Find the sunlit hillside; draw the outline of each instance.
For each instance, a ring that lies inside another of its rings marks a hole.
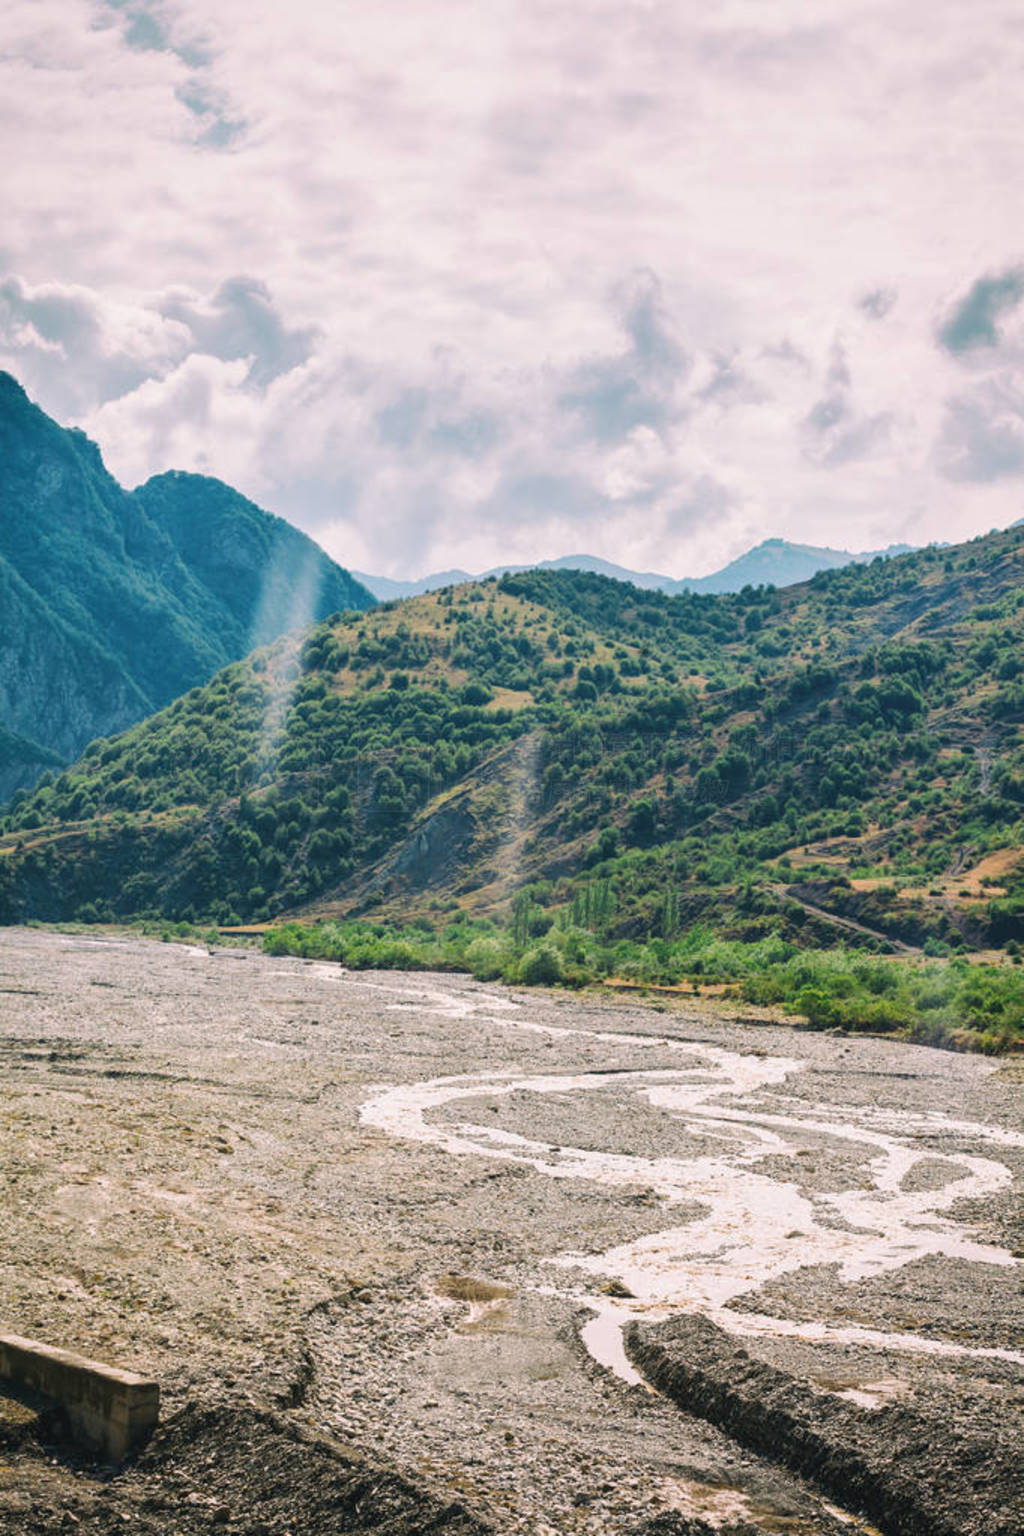
[[[670,597],[581,572],[533,572],[452,589],[323,622],[305,635],[257,652],[123,735],[93,744],[75,766],[10,804],[0,854],[0,899],[5,919],[143,915],[241,924],[309,910],[411,917],[503,910],[518,889],[549,910],[570,906],[599,881],[614,897],[602,921],[620,934],[672,936],[702,918],[741,938],[781,932],[800,941],[948,948],[1017,942],[1024,789],[1024,656],[1024,554],[1021,530],[822,574],[803,587]]]

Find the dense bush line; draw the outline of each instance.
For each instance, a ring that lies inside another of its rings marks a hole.
[[[360,921],[285,924],[268,932],[262,942],[265,953],[335,961],[351,969],[448,970],[469,972],[482,981],[580,987],[614,979],[649,987],[725,988],[750,1003],[773,1005],[812,1028],[886,1035],[940,1047],[996,1053],[1024,1048],[1024,971],[1010,965],[972,964],[965,960],[911,962],[842,949],[799,950],[776,936],[754,943],[724,941],[701,925],[676,941],[603,941],[587,930],[555,923],[538,936],[535,916],[521,910],[510,927],[462,918],[436,931],[424,922],[408,928]]]

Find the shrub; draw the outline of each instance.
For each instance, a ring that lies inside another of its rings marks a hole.
[[[562,980],[564,974],[561,956],[552,943],[545,942],[527,951],[518,965],[518,980],[527,985],[554,985]]]
[[[806,1017],[809,1023],[816,1027],[828,1027],[838,1023],[840,1012],[835,1000],[819,987],[803,986],[796,994],[792,1005],[795,1010]]]
[[[482,935],[474,939],[468,946],[465,952],[465,961],[473,975],[479,980],[486,981],[498,979],[501,975],[506,956],[505,947],[497,937]]]

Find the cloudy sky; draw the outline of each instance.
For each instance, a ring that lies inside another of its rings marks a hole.
[[[582,552],[676,575],[705,573],[767,535],[858,549],[969,536],[1024,516],[1024,21],[1019,0],[912,0],[901,6],[834,0],[386,0],[356,6],[335,0],[6,0],[0,24],[3,225],[0,229],[0,360],[59,421],[84,427],[126,485],[170,467],[215,474],[312,533],[342,564],[393,576]]]

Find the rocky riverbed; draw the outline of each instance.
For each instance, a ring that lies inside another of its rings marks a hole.
[[[976,1488],[955,1530],[974,1536],[1014,1530],[1013,1483],[977,1477],[978,1455],[1019,1466],[1024,1455],[1024,1085],[1012,1066],[880,1041],[816,1035],[688,1002],[670,1006],[485,987],[465,977],[365,973],[245,951],[21,930],[0,932],[0,1082],[3,1092],[0,1327],[157,1375],[163,1387],[163,1426],[141,1459],[115,1475],[51,1450],[0,1405],[0,1529],[271,1533],[364,1530],[661,1536],[712,1531],[832,1536],[839,1531],[917,1529],[898,1501],[874,1501],[777,1438],[743,1430],[744,1414],[711,1411],[715,1365],[782,1394],[793,1422],[841,1422],[843,1442],[886,1445],[898,1423],[912,1440],[944,1427],[950,1443],[941,1476]],[[680,1388],[688,1349],[698,1357],[704,1386]],[[673,1320],[701,1320],[693,1339]]]

